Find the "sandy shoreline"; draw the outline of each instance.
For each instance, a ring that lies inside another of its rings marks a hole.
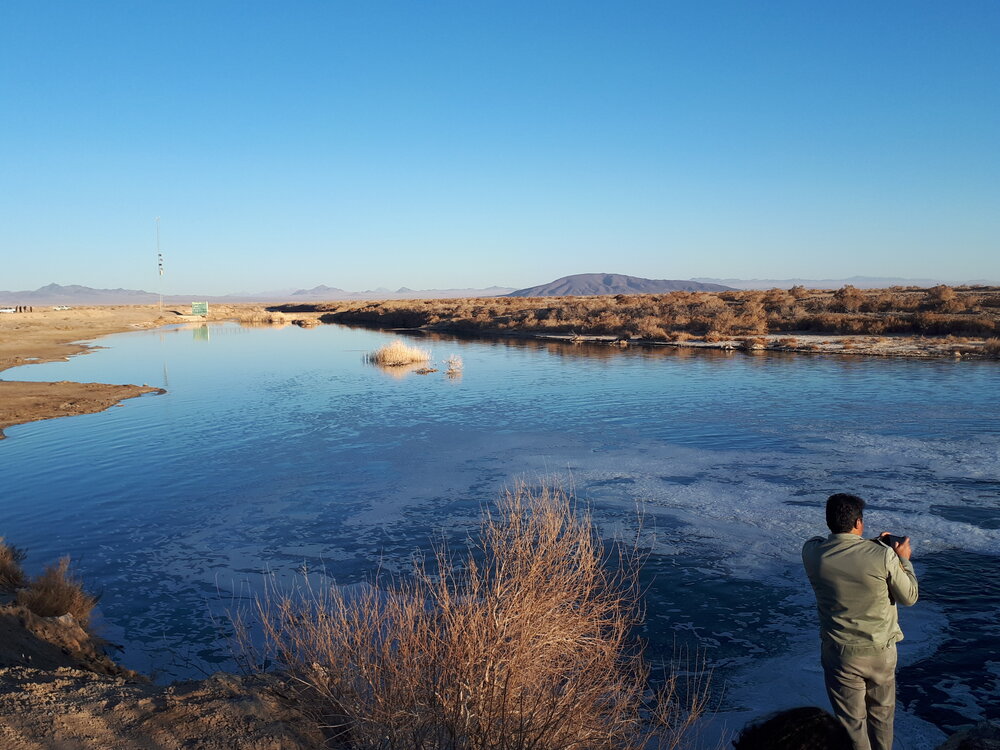
[[[0,371],[22,365],[66,360],[72,356],[85,353],[97,347],[80,342],[111,334],[158,327],[171,321],[161,315],[158,306],[109,306],[105,307],[82,307],[66,311],[40,310],[33,312],[0,315]],[[67,382],[45,383],[0,379],[0,439],[4,428],[39,420],[103,411],[129,398],[152,392],[163,392],[158,388],[136,385]]]
[[[0,314],[0,440],[6,427],[52,418],[100,412],[118,404],[123,400],[151,393],[163,393],[163,389],[136,384],[81,383],[66,381],[52,383],[11,380],[3,377],[3,371],[17,366],[67,360],[71,357],[97,349],[99,345],[84,342],[112,334],[157,328],[166,325],[204,321],[215,322],[242,318],[252,321],[261,316],[268,316],[262,305],[242,304],[238,305],[212,305],[208,318],[192,318],[186,306],[130,305],[85,306],[62,310],[38,307],[34,312]],[[314,325],[318,315],[296,315],[298,324]]]

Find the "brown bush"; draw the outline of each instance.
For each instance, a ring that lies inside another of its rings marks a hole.
[[[27,554],[23,550],[8,544],[0,536],[0,592],[6,592],[11,593],[24,586],[26,578],[21,565]]]
[[[667,333],[656,318],[650,317],[644,317],[639,320],[636,326],[636,332],[639,337],[647,340],[662,341],[667,339]]]
[[[855,312],[859,310],[864,300],[864,293],[851,285],[846,285],[833,293],[833,299],[837,301],[840,311],[845,312]]]
[[[336,746],[355,749],[424,748],[460,750],[570,748],[639,750],[646,747],[676,748],[704,707],[704,690],[697,689],[683,700],[676,679],[669,679],[655,706],[648,705],[648,668],[627,637],[637,618],[637,558],[627,549],[609,559],[587,516],[577,515],[569,498],[559,491],[528,492],[522,489],[504,496],[497,515],[485,517],[478,548],[459,563],[439,550],[433,571],[418,563],[413,578],[396,580],[347,600],[337,587],[306,588],[301,596],[274,595],[259,602],[266,643],[263,654],[247,650],[253,661],[270,657],[300,685],[296,699],[305,712],[324,724]],[[658,721],[652,731],[645,718],[650,707]]]
[[[88,627],[91,613],[99,598],[84,591],[82,582],[70,572],[70,557],[63,557],[57,564],[48,566],[40,576],[30,581],[28,587],[19,591],[16,599],[17,603],[25,606],[35,614],[43,617],[60,616],[69,613],[84,630]]]
[[[983,343],[982,351],[985,355],[996,358],[1000,358],[1000,338],[990,338]]]

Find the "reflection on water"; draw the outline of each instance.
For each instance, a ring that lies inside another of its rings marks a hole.
[[[649,551],[647,636],[654,658],[681,642],[706,649],[731,710],[777,708],[767,690],[740,693],[741,680],[762,679],[777,661],[822,694],[822,681],[814,671],[814,606],[799,561],[800,540],[823,531],[822,502],[833,491],[854,491],[870,500],[870,524],[912,535],[926,600],[900,615],[908,636],[901,653],[911,684],[949,684],[947,694],[902,692],[920,737],[920,716],[939,723],[996,714],[996,679],[983,677],[983,664],[995,663],[995,634],[938,591],[996,564],[1000,549],[996,510],[1000,484],[1000,368],[989,362],[926,362],[630,347],[503,338],[484,340],[433,334],[419,335],[438,373],[389,372],[364,364],[364,355],[399,335],[341,326],[258,328],[210,324],[121,335],[100,341],[107,348],[70,361],[18,368],[9,378],[162,384],[167,395],[135,399],[107,412],[10,428],[0,448],[4,516],[0,534],[29,549],[31,570],[70,553],[84,576],[105,592],[101,605],[113,641],[125,642],[127,664],[172,678],[228,663],[224,612],[234,599],[256,589],[265,568],[284,580],[301,567],[324,568],[345,584],[363,580],[375,570],[405,569],[414,551],[441,537],[461,546],[486,505],[506,483],[554,476],[591,505],[604,534],[633,533],[640,514]],[[979,616],[998,620],[1000,601],[981,596]],[[446,359],[454,353],[463,360],[462,378],[446,377]],[[964,658],[932,658],[959,643]]]

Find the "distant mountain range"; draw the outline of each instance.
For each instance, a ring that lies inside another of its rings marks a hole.
[[[513,297],[582,296],[628,294],[657,294],[675,291],[726,291],[734,288],[726,285],[689,280],[656,280],[618,274],[577,274],[560,278],[546,284],[513,291],[506,295]]]
[[[401,287],[394,291],[383,287],[359,292],[351,292],[338,288],[321,285],[310,289],[300,289],[292,292],[291,297],[297,300],[342,300],[365,299],[408,299],[482,297],[502,296],[512,291],[510,287],[493,286],[480,289],[475,288],[463,289],[438,289],[416,290],[406,287]]]
[[[513,288],[495,286],[482,289],[445,289],[415,290],[403,287],[395,291],[383,288],[358,292],[352,292],[329,286],[321,285],[311,289],[287,290],[253,293],[246,292],[228,295],[208,295],[198,294],[176,295],[164,295],[163,299],[166,304],[186,304],[192,301],[205,301],[221,304],[282,302],[296,300],[320,300],[324,301],[479,297],[500,296],[510,292]],[[160,296],[153,292],[120,288],[114,289],[99,289],[77,285],[61,285],[52,283],[35,290],[13,291],[0,291],[0,305],[75,305],[156,304]]]
[[[0,291],[0,304],[13,305],[56,305],[60,304],[81,305],[136,304],[147,304],[156,303],[160,297],[155,293],[122,288],[110,289],[98,289],[77,285],[61,285],[53,283],[32,291]]]
[[[485,288],[416,290],[402,286],[394,291],[383,287],[358,292],[322,285],[307,289],[288,289],[253,293],[243,292],[228,295],[176,294],[164,295],[164,302],[173,305],[202,300],[219,304],[313,301],[413,299],[507,296],[550,296],[664,293],[672,291],[723,291],[737,289],[789,288],[798,285],[809,288],[836,289],[849,284],[859,288],[881,288],[893,286],[929,287],[940,283],[974,285],[1000,286],[998,281],[974,280],[959,282],[936,279],[911,279],[896,277],[871,277],[857,276],[839,279],[732,279],[698,278],[690,280],[655,280],[618,274],[579,274],[564,277],[543,285],[516,290],[509,287],[493,286]],[[0,291],[0,305],[72,305],[155,304],[160,297],[156,292],[121,288],[100,289],[77,285],[61,285],[53,283],[30,291]]]

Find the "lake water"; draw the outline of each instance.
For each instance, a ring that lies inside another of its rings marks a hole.
[[[0,535],[29,550],[28,571],[68,553],[85,579],[103,592],[100,607],[110,638],[124,644],[123,663],[168,680],[232,666],[222,636],[233,600],[258,588],[263,570],[288,578],[298,570],[324,568],[341,583],[361,582],[378,568],[395,570],[442,534],[460,543],[504,485],[555,479],[589,502],[603,534],[633,530],[640,507],[650,554],[645,572],[651,657],[668,656],[676,645],[698,645],[708,656],[721,712],[705,731],[712,738],[768,710],[803,704],[825,705],[813,600],[798,557],[803,539],[825,531],[822,504],[831,492],[851,491],[868,499],[867,528],[911,535],[922,600],[901,613],[898,736],[904,748],[931,748],[943,738],[942,729],[1000,715],[1000,364],[989,362],[930,361],[583,346],[504,340],[423,339],[439,364],[452,353],[464,359],[464,375],[391,375],[363,363],[363,354],[392,339],[391,334],[337,326],[273,329],[223,324],[124,334],[100,340],[105,349],[61,363],[26,366],[2,373],[8,379],[144,383],[167,388],[168,394],[134,399],[104,413],[12,427],[0,445]]]

